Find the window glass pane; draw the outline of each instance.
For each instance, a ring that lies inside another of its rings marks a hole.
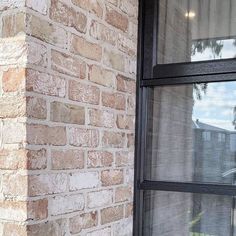
[[[217,83],[210,83],[189,85],[165,86],[159,86],[149,90],[149,97],[148,102],[149,106],[148,121],[147,154],[145,160],[145,178],[150,180],[167,181],[194,182],[208,182],[232,184],[236,184],[236,102],[236,82],[219,82]]]
[[[236,1],[234,0],[160,0],[159,7],[158,42],[158,64],[169,63],[186,62],[210,60],[230,58],[234,58],[236,54]]]
[[[234,197],[202,194],[185,193],[154,191],[146,191],[144,194],[144,220],[143,235],[148,236],[155,236],[159,235],[164,236],[232,236],[236,235],[234,231],[234,207],[235,201]]]

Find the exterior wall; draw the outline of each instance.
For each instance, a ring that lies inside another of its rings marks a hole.
[[[137,22],[137,0],[23,0],[11,0],[0,2],[0,25],[1,29],[0,50],[0,235],[9,236],[40,235],[90,235],[132,235],[132,215],[134,135],[135,89]]]

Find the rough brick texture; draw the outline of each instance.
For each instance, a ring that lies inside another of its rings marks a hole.
[[[114,235],[127,236],[132,234],[134,136],[136,71],[137,19],[138,0],[17,0],[3,0],[0,4],[0,172],[0,236],[47,236],[66,235],[109,236]]]

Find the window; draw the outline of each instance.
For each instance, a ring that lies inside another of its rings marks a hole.
[[[208,131],[203,131],[202,136],[203,140],[206,141],[210,141],[211,139],[211,133]]]
[[[218,136],[218,142],[225,142],[226,140],[226,134],[222,133],[219,133]]]
[[[229,236],[236,235],[235,223],[236,169],[236,140],[235,136],[236,118],[236,0],[140,0],[138,83],[136,135],[134,235],[139,236]]]

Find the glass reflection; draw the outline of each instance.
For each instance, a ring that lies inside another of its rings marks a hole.
[[[159,9],[158,42],[158,63],[161,64],[166,63],[189,62],[196,61],[213,60],[229,58],[236,58],[236,1],[234,0],[175,0],[160,0]]]
[[[144,222],[143,235],[148,236],[155,236],[159,235],[164,236],[236,236],[235,229],[233,222],[235,218],[235,208],[234,210],[235,201],[234,197],[202,194],[185,193],[153,191],[146,191],[144,194]]]
[[[157,180],[192,182],[207,182],[235,184],[236,164],[236,86],[236,82],[222,82],[220,83],[207,83],[190,85],[164,86],[156,87],[150,90],[150,94],[149,103],[150,107],[149,120],[149,125],[146,170],[146,179]]]

